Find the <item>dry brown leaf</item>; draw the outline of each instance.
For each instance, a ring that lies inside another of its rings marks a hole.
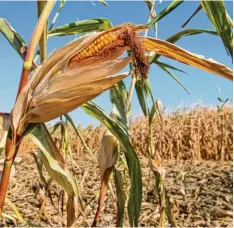
[[[211,59],[206,59],[202,56],[194,54],[183,49],[173,44],[166,41],[160,40],[158,39],[141,37],[141,39],[144,43],[145,50],[150,51],[154,51],[158,54],[172,59],[198,68],[209,72],[223,77],[230,80],[233,80],[233,71],[224,65],[215,61]]]

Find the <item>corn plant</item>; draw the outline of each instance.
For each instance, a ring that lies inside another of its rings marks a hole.
[[[122,188],[122,178],[120,172],[114,168],[116,161],[119,147],[124,151],[130,179],[130,190],[128,196],[128,217],[130,226],[138,226],[141,207],[142,193],[141,166],[135,151],[130,141],[128,122],[128,117],[133,89],[136,89],[138,98],[144,114],[148,118],[150,129],[156,108],[148,76],[150,65],[154,63],[164,70],[179,83],[184,86],[175,75],[171,73],[170,69],[179,70],[174,67],[161,62],[157,60],[162,56],[187,64],[228,79],[232,80],[232,70],[222,64],[187,51],[174,44],[178,40],[182,37],[205,32],[218,35],[223,39],[223,33],[198,29],[182,31],[170,37],[166,41],[151,37],[138,35],[143,31],[147,31],[160,20],[179,6],[184,1],[174,1],[158,14],[152,14],[149,21],[146,25],[138,25],[127,23],[113,27],[110,21],[104,18],[89,19],[53,28],[60,11],[64,8],[64,1],[60,1],[60,6],[48,29],[48,18],[55,5],[55,1],[42,2],[38,1],[38,21],[28,46],[20,36],[4,19],[0,19],[0,30],[24,61],[21,77],[15,104],[10,114],[10,124],[5,147],[5,162],[0,187],[0,214],[2,214],[3,207],[10,175],[11,167],[16,157],[22,139],[27,135],[31,135],[39,148],[42,161],[48,173],[65,191],[68,197],[67,204],[67,226],[71,226],[75,222],[78,207],[77,198],[81,201],[76,177],[66,167],[65,157],[57,147],[50,133],[44,123],[64,115],[80,106],[90,115],[99,120],[107,129],[103,137],[99,162],[101,171],[101,183],[99,204],[93,225],[97,224],[110,176],[113,170],[116,184],[118,216],[117,225],[121,227],[123,219],[125,199]],[[86,34],[58,49],[46,57],[47,39],[53,36],[61,36],[81,34]],[[165,214],[172,219],[164,185],[164,175],[160,173],[160,183],[157,187],[160,191],[162,211],[160,225],[165,226]],[[113,105],[112,115],[107,115],[103,109],[90,100],[110,89],[111,95],[111,101]],[[68,151],[71,158],[71,152],[65,126],[61,124],[64,149]],[[123,80],[132,74],[132,82],[130,90],[126,90]],[[35,51],[39,44],[41,64],[36,65],[35,58]],[[151,158],[153,154],[152,130],[149,134],[149,150]],[[124,73],[118,73],[123,69],[130,64],[130,70]],[[151,14],[154,10],[152,2],[148,4]],[[149,109],[148,100],[150,96],[153,106]],[[125,52],[129,53],[127,57],[122,57]],[[171,219],[171,224],[175,225]]]

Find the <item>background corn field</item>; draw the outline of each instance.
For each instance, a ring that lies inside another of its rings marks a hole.
[[[153,124],[153,132],[155,143],[155,149],[162,159],[206,159],[219,160],[219,154],[222,149],[224,150],[224,160],[232,160],[233,142],[233,116],[232,107],[230,106],[224,108],[223,112],[219,112],[217,108],[202,107],[178,109],[172,113],[168,114],[164,113],[164,122],[162,123],[159,119],[155,118]],[[140,116],[138,117],[131,117],[130,123],[131,141],[134,147],[139,155],[147,155],[148,128],[145,118]],[[97,154],[100,146],[100,139],[105,128],[101,126],[96,127],[91,125],[84,127],[81,124],[78,128],[86,143],[90,149]],[[81,141],[76,136],[73,129],[71,127],[69,131],[73,152],[78,155],[84,152],[85,148]],[[28,136],[23,141],[19,153],[24,154],[31,151],[36,148],[32,141]],[[57,133],[57,137],[59,140],[59,130]],[[164,125],[162,133],[162,124]],[[221,120],[223,116],[224,121]]]

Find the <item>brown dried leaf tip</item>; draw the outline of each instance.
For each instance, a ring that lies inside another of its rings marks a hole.
[[[136,75],[141,76],[145,79],[147,79],[149,68],[149,63],[147,58],[144,54],[144,47],[142,42],[136,34],[147,28],[146,26],[138,26],[130,24],[124,24],[101,33],[92,42],[87,45],[74,56],[70,60],[67,67],[71,67],[78,63],[85,62],[92,60],[98,60],[107,59],[111,54],[117,50],[122,49],[128,49],[131,51],[133,59],[134,68]]]

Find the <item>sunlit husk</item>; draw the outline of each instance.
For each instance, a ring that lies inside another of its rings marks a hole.
[[[104,91],[110,88],[120,80],[124,79],[129,74],[125,74],[110,76],[120,71],[131,61],[131,57],[119,60],[115,60],[129,47],[122,46],[113,50],[105,56],[96,56],[93,60],[92,58],[69,65],[70,60],[77,55],[99,37],[103,36],[107,32],[112,32],[121,31],[127,26],[137,33],[145,29],[145,26],[138,26],[130,24],[124,24],[116,27],[110,30],[95,34],[86,36],[76,40],[55,51],[35,70],[26,86],[22,91],[18,98],[11,115],[11,124],[15,134],[21,135],[24,131],[28,123],[36,123],[45,122],[71,111],[80,105],[97,96]]]
[[[116,139],[109,130],[106,130],[102,138],[100,152],[98,160],[99,164],[101,180],[103,180],[105,171],[109,168],[113,168],[116,163],[118,158],[118,153],[117,146],[118,148],[118,143]]]
[[[141,37],[141,39],[144,43],[144,47],[146,51],[154,51],[158,54],[172,59],[198,68],[206,71],[223,77],[230,80],[233,80],[233,71],[224,65],[215,61],[211,59],[206,59],[202,56],[198,55],[196,55],[181,48],[173,44],[166,41],[161,40],[152,38]]]

